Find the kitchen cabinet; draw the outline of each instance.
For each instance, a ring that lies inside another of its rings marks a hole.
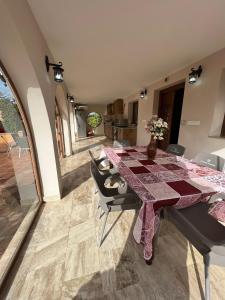
[[[113,133],[113,139],[118,141],[119,142],[125,140],[127,140],[131,146],[136,145],[137,133],[137,128],[135,127],[123,127],[113,126],[112,135]]]
[[[107,107],[107,115],[113,115],[114,113],[114,109],[113,104],[108,104]]]
[[[114,109],[114,114],[117,115],[122,115],[124,112],[124,106],[123,99],[118,99],[113,103]]]

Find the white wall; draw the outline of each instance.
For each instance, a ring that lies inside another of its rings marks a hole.
[[[71,140],[72,144],[75,143],[76,139],[75,130],[75,112],[74,108],[70,103],[69,106],[69,110],[70,124]]]
[[[105,105],[92,104],[88,105],[88,113],[92,112],[96,112],[99,113],[102,117],[102,122],[100,126],[95,129],[95,135],[104,135],[104,116],[106,113],[107,108],[106,105]]]
[[[125,101],[125,113],[128,114],[128,103],[137,99],[139,100],[138,129],[137,143],[140,145],[147,145],[150,137],[144,132],[144,120],[149,120],[153,112],[154,101],[157,97],[157,92],[161,89],[185,80],[186,81],[182,114],[182,120],[194,120],[200,121],[200,126],[181,126],[179,138],[179,143],[186,147],[186,151],[185,155],[190,158],[200,151],[215,153],[225,158],[225,139],[213,137],[209,137],[211,128],[215,121],[215,114],[217,109],[218,101],[224,103],[225,99],[224,87],[225,83],[221,84],[221,79],[223,82],[225,63],[225,49],[222,50],[171,75],[165,74],[165,77],[169,77],[167,82],[162,79],[148,86],[148,100],[143,100],[139,99],[139,93],[134,94],[124,99]],[[200,63],[204,69],[201,76],[196,84],[190,85],[187,80],[191,67],[198,67]],[[223,120],[220,120],[220,125]]]
[[[26,0],[20,0],[16,1],[10,0],[2,0],[0,3],[1,16],[0,21],[0,39],[1,43],[0,52],[0,56],[2,61],[17,89],[29,121],[33,133],[38,160],[38,164],[41,176],[42,187],[45,200],[55,200],[60,198],[62,189],[61,180],[61,175],[56,141],[55,126],[55,103],[56,85],[53,79],[53,74],[51,70],[48,75],[45,65],[45,55],[49,56],[50,61],[54,61],[36,22],[31,12]]]

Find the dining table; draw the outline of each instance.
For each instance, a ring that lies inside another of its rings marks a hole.
[[[208,201],[211,196],[219,192],[225,192],[225,173],[200,165],[185,158],[168,153],[158,148],[154,159],[148,158],[145,146],[133,146],[135,147],[116,148],[108,147],[104,147],[103,152],[108,158],[118,172],[126,181],[129,186],[138,196],[142,201],[142,205],[134,225],[133,235],[136,242],[143,245],[144,251],[144,258],[147,262],[151,261],[153,253],[153,240],[160,224],[160,213],[164,206],[173,206],[178,209],[184,208],[195,204],[201,201]]]

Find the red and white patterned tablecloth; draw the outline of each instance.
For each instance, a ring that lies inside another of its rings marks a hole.
[[[152,243],[154,235],[158,227],[160,221],[159,214],[160,208],[169,205],[173,205],[177,208],[183,208],[201,201],[206,201],[207,196],[220,192],[225,192],[225,174],[206,167],[200,166],[182,157],[172,155],[158,149],[154,160],[148,160],[146,153],[146,147],[128,147],[120,149],[112,148],[108,147],[104,148],[104,152],[116,168],[143,202],[135,225],[133,234],[136,242],[144,244],[144,258],[149,261],[152,256]]]

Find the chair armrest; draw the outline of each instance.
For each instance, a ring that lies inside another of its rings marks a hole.
[[[127,198],[125,199],[134,198],[138,198],[136,194],[132,193],[126,193],[124,194],[118,194],[112,197],[114,200],[122,199]]]
[[[208,202],[210,204],[215,203],[213,202],[221,201],[225,199],[225,193],[219,192],[221,193],[217,193],[211,196]]]

